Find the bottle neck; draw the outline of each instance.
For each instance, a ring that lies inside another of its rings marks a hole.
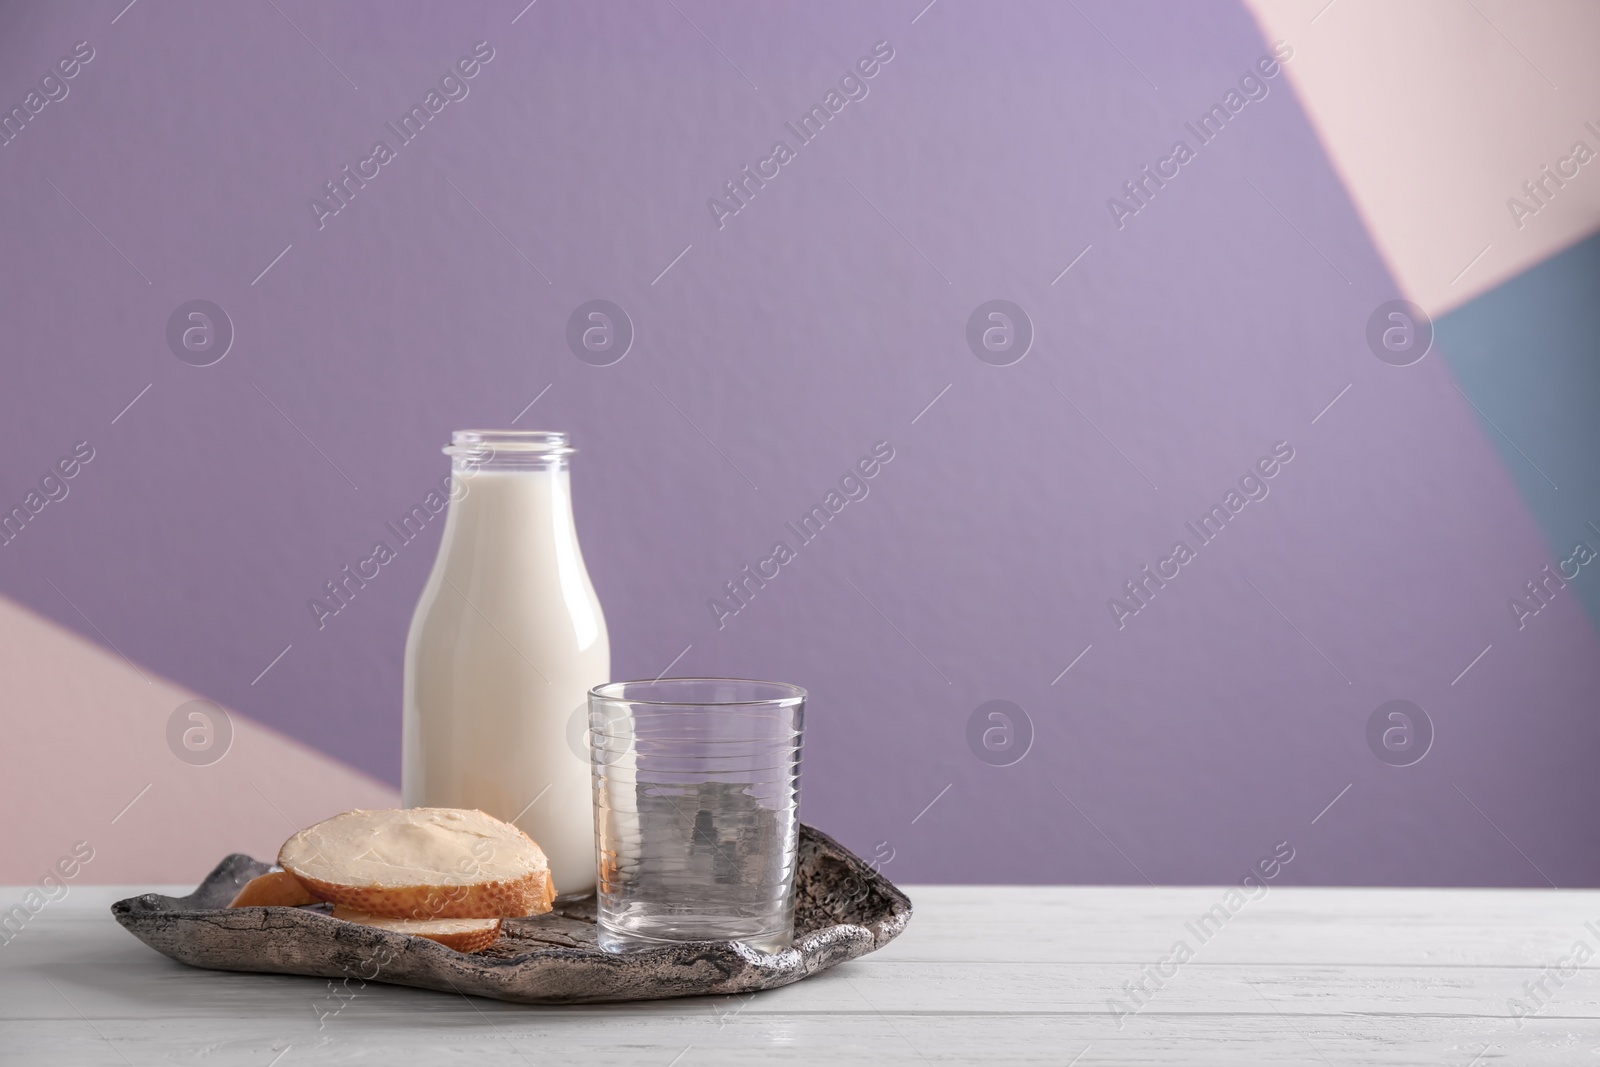
[[[506,623],[517,641],[518,625],[531,641],[542,624],[538,620],[568,619],[581,649],[589,648],[605,631],[579,546],[572,505],[568,459],[571,453],[563,435],[536,435],[546,440],[530,442],[526,434],[507,441],[463,440],[460,432],[446,452],[452,457],[451,502],[430,588],[463,597],[487,618],[522,621]],[[559,630],[565,623],[550,622]]]
[[[452,473],[451,500],[439,551],[441,564],[472,597],[481,581],[520,581],[537,574],[559,576],[564,588],[569,574],[580,575],[584,572],[570,489],[570,473],[565,469],[481,469]]]
[[[577,543],[571,496],[569,462],[572,452],[565,434],[539,431],[456,431],[446,452],[452,459],[451,504],[446,530],[448,536],[462,525],[473,551],[514,551],[517,544],[564,546]]]

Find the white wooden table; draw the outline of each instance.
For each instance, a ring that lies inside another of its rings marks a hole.
[[[567,1064],[666,1067],[735,1063],[860,1064],[1011,1063],[1079,1065],[1171,1063],[1361,1065],[1570,1064],[1600,1060],[1600,891],[1277,889],[1243,907],[1203,943],[1188,924],[1223,900],[1220,888],[911,887],[916,914],[907,932],[886,950],[793,986],[748,997],[665,1001],[612,1006],[537,1008],[375,984],[341,1002],[320,979],[204,972],[168,961],[121,931],[105,910],[111,901],[152,887],[73,887],[66,899],[46,906],[0,953],[0,1063],[38,1065],[182,1063],[298,1067],[303,1064]],[[1119,1021],[1107,1000],[1133,1001],[1123,986],[1148,974],[1144,1009]],[[1187,963],[1166,964],[1181,939],[1194,951]],[[23,889],[0,889],[0,907],[22,899]],[[1521,999],[1533,1015],[1514,1019],[1510,998]]]

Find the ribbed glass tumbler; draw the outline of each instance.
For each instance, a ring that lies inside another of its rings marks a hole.
[[[805,691],[793,685],[740,679],[677,678],[604,684],[589,691],[589,730],[596,822],[598,943],[606,951],[623,952],[689,941],[738,940],[768,954],[786,949],[792,942],[800,764]]]

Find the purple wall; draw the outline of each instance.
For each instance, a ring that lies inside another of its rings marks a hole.
[[[113,3],[0,8],[0,103],[9,110],[79,40],[95,55],[0,153],[0,289],[7,344],[0,407],[0,500],[8,509],[77,440],[96,458],[0,554],[0,591],[145,665],[373,774],[398,780],[400,659],[409,615],[438,541],[436,523],[320,631],[306,603],[445,474],[449,430],[515,424],[571,432],[580,534],[611,628],[617,677],[674,672],[773,677],[812,690],[804,814],[904,880],[1224,882],[1288,840],[1287,882],[1600,885],[1594,811],[1600,644],[1574,598],[1556,602],[1537,642],[1517,633],[1503,606],[1552,557],[1442,359],[1397,369],[1367,350],[1368,315],[1398,294],[1281,73],[1119,229],[1106,205],[1270,50],[1241,7],[936,3],[791,5],[484,3],[441,5],[193,4]],[[592,298],[625,308],[636,336],[622,361],[595,367],[568,350],[568,317]],[[1368,718],[1392,698],[1422,706],[1436,736],[1422,762],[1391,767],[1368,746]],[[192,367],[168,346],[168,317],[197,298],[221,305],[236,335],[220,363]],[[993,298],[1021,305],[1035,335],[1021,362],[995,367],[968,347],[968,316]],[[784,529],[881,440],[895,455],[811,545]],[[810,144],[786,130],[882,40],[894,54]],[[1209,545],[1186,530],[1281,441],[1294,454]],[[1011,766],[968,738],[976,708],[1011,700],[1031,719],[1032,746]],[[389,129],[481,40],[494,54],[408,145]],[[721,628],[708,600],[782,539],[798,557]],[[707,202],[781,138],[795,156],[721,227]],[[1107,602],[1183,539],[1196,555],[1120,628]],[[308,202],[384,139],[396,152],[338,213],[318,219]]]

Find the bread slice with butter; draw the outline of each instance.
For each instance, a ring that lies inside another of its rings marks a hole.
[[[282,846],[277,862],[317,898],[368,915],[410,920],[481,919],[535,915],[550,911],[555,894],[546,857],[540,847],[520,829],[477,810],[444,808],[349,811],[297,832]]]

